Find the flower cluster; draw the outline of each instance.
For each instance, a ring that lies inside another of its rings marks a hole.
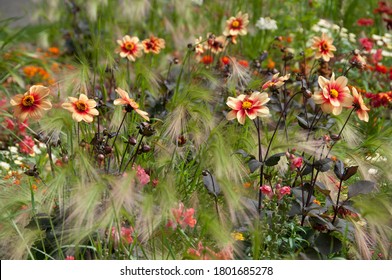
[[[118,231],[118,228],[114,226],[111,229],[111,237],[114,243],[115,247],[117,247],[120,242],[121,242],[128,245],[132,243],[133,241],[133,236],[132,236],[134,231],[133,227],[127,227],[121,226],[120,231]]]
[[[275,189],[274,191],[271,186],[267,185],[264,185],[260,187],[261,192],[269,199],[272,199],[275,195],[278,199],[278,200],[282,199],[285,195],[289,195],[291,194],[291,190],[290,186],[283,186],[283,188],[280,184],[276,184]]]
[[[117,40],[117,44],[120,46],[115,50],[121,57],[126,58],[131,61],[135,61],[135,60],[143,55],[143,53],[150,53],[159,54],[161,50],[165,48],[165,40],[152,35],[148,38],[140,42],[139,38],[135,36],[132,37],[126,34],[121,40]]]
[[[167,227],[172,227],[170,228],[176,229],[178,225],[179,226],[183,229],[184,229],[188,226],[192,228],[196,225],[197,221],[196,220],[193,216],[195,212],[194,208],[190,208],[186,209],[183,203],[179,203],[178,208],[173,208],[172,211],[173,220],[170,219],[167,224]]]
[[[233,247],[232,246],[228,246],[224,247],[221,251],[217,252],[215,252],[211,249],[208,247],[203,245],[200,241],[197,246],[197,249],[191,248],[189,248],[187,252],[192,259],[203,260],[230,260],[234,259],[233,251]]]

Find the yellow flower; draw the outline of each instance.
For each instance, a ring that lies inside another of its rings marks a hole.
[[[238,232],[234,232],[232,233],[231,234],[232,238],[238,241],[244,241],[245,239],[245,238],[242,233]]]
[[[84,121],[90,124],[93,120],[93,116],[95,116],[99,115],[99,111],[95,108],[97,104],[95,100],[91,99],[87,99],[89,98],[84,94],[80,94],[79,99],[78,99],[74,97],[68,97],[68,98],[70,102],[64,103],[62,105],[63,108],[71,112],[72,113],[72,117],[75,121],[79,122],[83,120]]]

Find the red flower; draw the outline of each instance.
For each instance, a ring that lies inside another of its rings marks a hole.
[[[279,199],[283,198],[283,196],[288,195],[290,195],[291,191],[291,188],[288,186],[281,187],[280,184],[277,184],[276,187],[276,192],[278,196],[278,200]]]
[[[226,65],[230,64],[230,58],[226,56],[223,56],[221,59],[222,64]]]
[[[357,20],[357,24],[360,26],[372,26],[374,24],[374,20],[370,18],[362,18]]]
[[[72,256],[67,255],[65,259],[66,260],[75,260],[75,258],[76,257]]]
[[[117,246],[120,241],[125,243],[129,245],[130,244],[133,242],[133,238],[132,235],[134,231],[135,230],[131,227],[124,227],[122,226],[120,230],[120,234],[119,235],[117,227],[113,226],[111,230],[111,236],[114,242],[114,245]]]
[[[272,188],[271,187],[267,185],[264,185],[260,187],[260,189],[262,193],[263,194],[270,199],[272,198],[273,194]]]
[[[10,130],[14,130],[15,126],[15,124],[11,119],[7,118],[5,120],[6,124],[6,128]]]
[[[388,71],[387,67],[384,65],[380,64],[376,64],[376,66],[375,70],[380,73],[386,74]]]
[[[373,47],[373,41],[371,39],[364,37],[365,38],[360,38],[359,41],[361,45],[366,51],[370,51]]]
[[[244,67],[247,68],[249,67],[249,65],[248,61],[244,60],[238,60],[238,64],[239,64]]]
[[[20,152],[22,153],[29,154],[33,154],[34,152],[33,148],[35,144],[33,138],[29,136],[24,136],[24,139],[20,142],[19,143]]]
[[[170,228],[176,229],[178,225],[183,229],[185,229],[187,225],[188,226],[192,228],[196,225],[197,221],[196,220],[193,216],[195,212],[196,211],[192,208],[185,209],[184,204],[180,202],[178,208],[173,208],[172,211],[172,215],[174,219],[175,220],[169,220],[167,224],[167,227],[172,227]]]
[[[392,9],[388,7],[388,6],[385,1],[379,1],[378,4],[378,9],[377,7],[374,11],[374,13],[378,13],[382,14],[384,13],[390,15],[392,14]]]
[[[139,165],[138,164],[136,173],[139,183],[143,186],[144,186],[150,182],[150,177],[143,168]]]
[[[376,64],[382,60],[382,49],[377,49],[377,51],[373,54],[373,58],[375,63]]]
[[[208,65],[212,63],[213,61],[213,57],[209,55],[206,55],[202,57],[201,62],[206,65]]]

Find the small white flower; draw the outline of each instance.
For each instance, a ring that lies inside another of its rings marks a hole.
[[[203,4],[203,0],[192,0],[191,2],[194,4],[199,5],[197,6],[202,6]]]
[[[261,17],[260,17],[255,26],[261,30],[274,30],[278,29],[276,21],[268,17],[265,18]]]
[[[374,168],[370,168],[368,171],[369,175],[376,175],[378,172],[378,170]]]
[[[17,165],[21,165],[24,163],[19,160],[14,160],[14,163]]]
[[[34,153],[37,154],[41,154],[41,151],[37,145],[34,145],[33,148]]]
[[[324,19],[320,19],[318,23],[316,24],[321,27],[331,28],[332,26],[332,24],[328,21]]]
[[[10,146],[9,149],[10,152],[16,154],[14,153],[18,153],[18,148],[14,146]]]
[[[10,169],[10,165],[8,163],[4,162],[0,162],[0,166],[3,170],[4,169],[8,171]]]

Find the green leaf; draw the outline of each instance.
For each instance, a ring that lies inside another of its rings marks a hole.
[[[356,196],[360,194],[367,194],[375,190],[376,190],[376,183],[371,181],[365,180],[361,180],[349,186],[348,191],[348,199],[349,199]]]
[[[282,156],[285,156],[285,153],[281,152],[283,153],[278,153],[271,156],[265,161],[265,165],[268,166],[273,166],[277,165],[279,161]]]
[[[251,173],[252,173],[262,166],[262,163],[259,161],[255,159],[251,159],[250,161],[249,159],[248,165]]]
[[[315,169],[321,172],[325,172],[331,169],[331,164],[332,160],[329,158],[324,158],[324,159],[316,161],[313,165]]]
[[[320,233],[318,237],[316,238],[315,242],[315,246],[321,254],[326,255],[339,252],[342,248],[342,242],[338,239],[336,237],[332,236],[328,233]]]

